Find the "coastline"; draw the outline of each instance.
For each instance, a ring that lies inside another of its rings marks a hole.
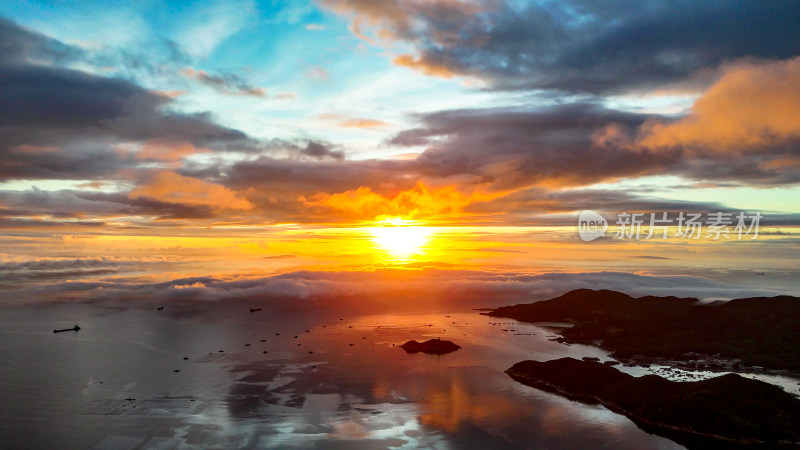
[[[795,326],[800,317],[800,298],[787,296],[735,299],[723,303],[705,304],[694,298],[660,297],[649,296],[634,298],[620,292],[604,290],[577,289],[555,298],[532,303],[501,307],[483,314],[492,317],[504,317],[527,323],[558,322],[570,323],[571,327],[553,327],[558,336],[555,340],[562,343],[592,345],[610,352],[611,356],[623,363],[630,361],[645,367],[650,364],[664,364],[687,370],[732,371],[747,373],[761,373],[800,374],[800,330]]]
[[[736,438],[716,433],[709,433],[685,426],[679,426],[649,418],[635,412],[600,394],[577,392],[546,378],[533,376],[517,369],[518,366],[532,361],[525,361],[516,364],[507,370],[506,374],[516,381],[525,385],[561,396],[571,400],[589,404],[599,404],[616,413],[625,416],[646,431],[659,434],[691,448],[696,446],[702,448],[715,447],[721,444],[745,447],[750,448],[764,446],[783,448],[795,447],[800,444],[800,440],[793,441],[783,440],[768,440],[752,438]],[[561,361],[551,361],[547,362],[554,365]],[[575,364],[586,364],[576,360]],[[537,363],[544,365],[548,363]]]

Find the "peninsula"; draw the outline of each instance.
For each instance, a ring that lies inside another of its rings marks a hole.
[[[616,359],[632,359],[663,358],[678,361],[701,361],[705,358],[726,359],[731,367],[711,367],[704,363],[698,368],[711,369],[767,368],[800,371],[800,298],[788,296],[746,298],[708,303],[704,303],[695,298],[663,297],[647,296],[635,298],[620,292],[605,290],[577,289],[553,299],[532,303],[498,308],[484,314],[496,317],[506,317],[527,322],[567,322],[573,325],[560,331],[564,342],[597,345],[612,352]]]
[[[506,373],[521,383],[586,403],[599,403],[616,412],[628,417],[643,429],[672,439],[691,448],[716,448],[720,446],[742,445],[774,448],[800,446],[800,401],[778,387],[761,381],[745,378],[736,374],[728,374],[706,380],[691,382],[673,382],[655,375],[648,375],[637,378],[604,364],[592,361],[580,361],[570,357],[545,362],[525,361],[513,365]]]

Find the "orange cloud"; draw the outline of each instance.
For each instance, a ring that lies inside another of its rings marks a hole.
[[[763,169],[772,170],[776,170],[795,169],[800,168],[800,157],[783,157],[770,160],[759,163],[759,167]]]
[[[411,0],[399,2],[384,1],[380,2],[369,0],[319,0],[320,5],[342,15],[350,16],[352,20],[350,27],[351,31],[359,37],[371,43],[374,41],[362,31],[365,24],[375,28],[375,33],[378,37],[388,40],[401,39],[413,29],[419,16],[447,18],[455,19],[472,16],[484,11],[495,7],[496,1],[430,0]]]
[[[253,205],[239,193],[220,185],[195,178],[184,176],[168,170],[162,170],[154,175],[147,184],[140,185],[129,193],[129,198],[136,199],[144,197],[163,202],[188,205],[208,206],[217,209],[242,210],[253,210]]]
[[[157,94],[170,99],[174,99],[182,96],[187,92],[183,90],[166,90],[164,91],[153,91]]]
[[[724,151],[778,144],[800,136],[800,56],[789,60],[760,63],[741,63],[730,66],[719,80],[708,89],[694,105],[689,116],[672,123],[650,122],[643,127],[637,139],[639,145],[650,148],[674,147],[679,146]]]
[[[326,113],[318,115],[318,118],[323,120],[336,122],[336,125],[345,128],[362,128],[364,129],[383,128],[390,125],[386,122],[375,119],[352,117],[348,117],[339,113]]]
[[[387,126],[387,123],[379,120],[372,119],[356,118],[352,118],[339,122],[339,126],[347,128],[364,128],[368,129],[373,128],[382,128]]]
[[[474,202],[487,201],[506,194],[496,193],[492,194],[480,192],[464,193],[456,187],[451,185],[433,189],[429,188],[423,182],[419,182],[413,187],[389,196],[385,196],[375,192],[370,187],[364,187],[335,194],[319,193],[308,199],[301,197],[300,201],[307,206],[330,208],[355,218],[370,219],[380,216],[398,216],[408,218],[423,218],[434,215],[460,213],[467,206]]]
[[[428,0],[385,1],[359,0],[318,0],[321,6],[350,19],[349,30],[359,38],[372,45],[379,45],[387,49],[397,43],[420,43],[424,28],[429,28],[429,36],[438,47],[450,47],[456,45],[461,38],[458,30],[446,30],[435,25],[440,23],[461,24],[472,23],[479,14],[496,9],[499,4],[496,0]],[[414,69],[431,76],[450,78],[458,75],[443,65],[423,58],[416,58],[407,54],[403,54],[393,59],[393,64]]]
[[[419,71],[427,75],[432,76],[449,79],[457,75],[444,65],[439,65],[423,59],[416,59],[412,56],[407,54],[403,54],[396,57],[392,62],[396,65],[411,68]]]
[[[144,159],[168,162],[174,162],[179,161],[186,156],[198,153],[207,153],[211,151],[204,148],[197,148],[193,145],[187,142],[176,142],[159,139],[153,139],[145,142],[136,154],[136,159]]]
[[[90,181],[92,182],[87,182],[76,185],[80,188],[81,188],[99,189],[103,187],[108,183],[101,181]]]
[[[60,150],[56,147],[52,146],[40,146],[24,144],[12,148],[11,150],[20,153],[39,154],[48,153],[52,153]]]

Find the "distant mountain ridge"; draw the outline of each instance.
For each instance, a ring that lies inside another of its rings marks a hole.
[[[695,298],[645,296],[636,298],[620,292],[608,290],[576,289],[553,299],[532,303],[501,307],[484,314],[496,317],[507,317],[526,322],[569,322],[575,325],[560,332],[566,342],[596,344],[611,351],[617,358],[630,358],[637,355],[668,358],[677,360],[688,359],[687,353],[711,355],[740,359],[743,365],[800,371],[800,298],[791,296],[742,298],[724,302],[702,303]]]

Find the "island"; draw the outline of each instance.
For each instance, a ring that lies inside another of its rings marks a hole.
[[[562,342],[596,345],[609,350],[616,359],[669,364],[673,361],[687,363],[689,369],[729,370],[769,368],[800,372],[800,298],[789,296],[745,298],[705,303],[693,298],[647,296],[635,298],[620,292],[605,290],[578,289],[549,300],[498,308],[483,314],[496,317],[506,317],[527,322],[567,322],[573,325],[560,331]]]
[[[460,349],[461,347],[451,341],[443,340],[436,338],[421,343],[414,340],[409,341],[400,346],[402,348],[408,353],[416,353],[420,352],[428,354],[433,354],[440,355],[450,353]]]
[[[728,374],[700,381],[688,382],[672,382],[656,375],[648,375],[637,378],[602,363],[563,358],[544,362],[525,361],[515,364],[505,372],[515,380],[533,387],[587,403],[598,403],[615,412],[625,415],[646,431],[664,436],[690,448],[718,448],[736,445],[775,448],[800,446],[800,401],[778,387],[761,381],[745,378],[736,374]]]

